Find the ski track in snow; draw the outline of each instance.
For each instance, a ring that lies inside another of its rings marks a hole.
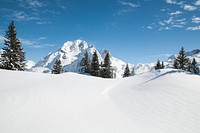
[[[88,76],[71,73],[67,73],[59,75],[55,75],[23,72],[15,72],[0,70],[0,75],[1,79],[0,83],[0,133],[64,133],[68,132],[73,133],[200,133],[200,82],[200,76],[188,74],[182,71],[174,70],[151,71],[151,72],[123,79],[104,79]]]

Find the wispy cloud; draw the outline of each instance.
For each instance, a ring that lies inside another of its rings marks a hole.
[[[36,20],[40,20],[40,18],[39,17],[32,14],[33,15],[29,15],[27,14],[23,11],[15,11],[13,15],[14,19],[20,21],[27,21]]]
[[[200,30],[200,26],[197,26],[193,27],[189,27],[185,30],[195,31]]]
[[[52,47],[56,46],[52,44],[42,43],[41,40],[45,40],[47,38],[45,37],[39,37],[39,38],[34,40],[30,40],[22,38],[20,38],[20,40],[22,43],[22,45],[24,45],[28,47],[35,48],[43,48]]]
[[[21,7],[28,8],[33,9],[34,10],[38,10],[36,9],[44,7],[47,5],[42,2],[37,0],[17,0],[21,3],[19,4]]]
[[[153,27],[151,26],[147,26],[148,29],[153,29]]]
[[[197,7],[191,5],[185,4],[187,5],[183,5],[182,8],[185,10],[192,11],[197,10]]]
[[[169,13],[170,16],[179,15],[183,13],[184,12],[178,11],[173,12]]]
[[[61,0],[55,0],[55,1],[57,5],[58,6],[63,9],[66,9],[68,7],[64,4],[62,3],[65,3]]]
[[[43,36],[41,37],[39,37],[38,40],[46,40],[48,38]]]
[[[197,0],[195,4],[193,3],[189,4],[185,4],[185,2],[181,1],[182,2],[178,2],[175,0],[165,0],[167,4],[171,4],[178,5],[185,10],[190,11],[194,11],[198,9],[195,5],[200,5],[200,0]]]
[[[131,2],[119,1],[117,2],[123,6],[123,9],[120,9],[117,14],[120,15],[121,15],[128,12],[132,12],[133,10],[134,9],[140,6],[139,4],[135,4]]]
[[[157,18],[159,18],[155,20],[158,22],[152,22],[156,24],[155,25],[153,28],[157,28],[160,30],[167,30],[171,29],[180,28],[194,31],[197,30],[198,30],[199,26],[191,26],[191,23],[200,23],[200,18],[198,17],[191,17],[196,15],[200,12],[197,11],[200,9],[200,0],[189,1],[177,0],[165,0],[166,3],[171,5],[171,6],[163,8],[162,6],[161,9],[162,17],[161,15],[157,15]],[[192,20],[192,21],[189,20],[193,19]],[[173,10],[176,9],[175,11]]]
[[[193,23],[200,23],[200,17],[193,17],[192,20]]]
[[[139,5],[129,2],[122,1],[118,1],[121,5],[126,6],[133,8],[139,7]]]
[[[200,5],[200,0],[197,0],[195,3],[195,5]]]
[[[158,22],[159,26],[160,24],[159,30],[167,30],[175,28],[183,28],[186,24],[186,18],[179,19],[174,16],[170,16],[168,19],[161,21]]]
[[[177,1],[175,0],[167,0],[165,1],[169,4],[177,4]]]
[[[51,24],[53,22],[47,21],[39,21],[35,23],[39,25],[47,24]]]

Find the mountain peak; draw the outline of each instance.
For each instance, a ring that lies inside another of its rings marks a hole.
[[[64,53],[67,52],[73,52],[71,51],[76,52],[80,51],[85,50],[90,47],[86,41],[82,40],[76,40],[74,41],[68,41],[65,43],[63,45],[60,49],[60,51]]]

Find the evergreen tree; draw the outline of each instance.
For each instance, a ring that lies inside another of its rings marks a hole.
[[[90,73],[90,62],[87,50],[84,55],[84,57],[81,62],[81,65],[82,67],[80,71],[86,73]]]
[[[199,74],[199,69],[197,65],[197,63],[194,57],[191,64],[190,63],[189,71],[195,73],[195,74]]]
[[[164,62],[162,62],[161,67],[161,69],[164,69],[165,65],[164,67]]]
[[[56,60],[53,67],[52,74],[61,74],[62,70],[61,60],[60,62],[60,60]]]
[[[128,64],[127,64],[124,71],[123,78],[126,77],[132,76],[131,75],[130,70]]]
[[[160,69],[162,69],[162,65],[161,65],[159,60],[158,60],[155,67],[155,70]]]
[[[173,65],[173,69],[178,69],[178,63],[175,59],[174,61]]]
[[[134,66],[131,72],[131,76],[134,76],[135,74]]]
[[[100,74],[100,67],[98,58],[96,50],[93,55],[92,61],[91,64],[91,75],[94,76],[99,76]]]
[[[186,55],[183,47],[182,46],[181,50],[180,50],[178,55],[175,60],[177,61],[177,67],[178,69],[187,70],[187,67],[189,60]]]
[[[2,68],[4,69],[13,70],[22,70],[22,72],[25,68],[25,52],[24,52],[20,42],[18,38],[17,37],[17,32],[14,23],[14,21],[11,21],[10,25],[8,27],[8,31],[7,29],[4,42],[5,47],[3,49],[3,54],[1,55],[2,59],[1,60],[2,64]]]
[[[100,73],[101,77],[106,78],[113,78],[113,71],[111,65],[110,56],[109,52],[108,52],[105,57],[104,60],[104,64],[102,64],[102,67],[100,72],[101,74]]]

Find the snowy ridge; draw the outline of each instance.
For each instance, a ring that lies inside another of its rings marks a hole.
[[[11,133],[15,132],[26,133],[81,133],[164,133],[199,133],[200,129],[200,88],[200,76],[185,72],[180,70],[166,69],[167,70],[153,71],[128,78],[122,79],[105,79],[73,73],[66,73],[58,75],[52,75],[39,73],[21,72],[0,70],[1,85],[0,90],[0,131],[3,133]]]

